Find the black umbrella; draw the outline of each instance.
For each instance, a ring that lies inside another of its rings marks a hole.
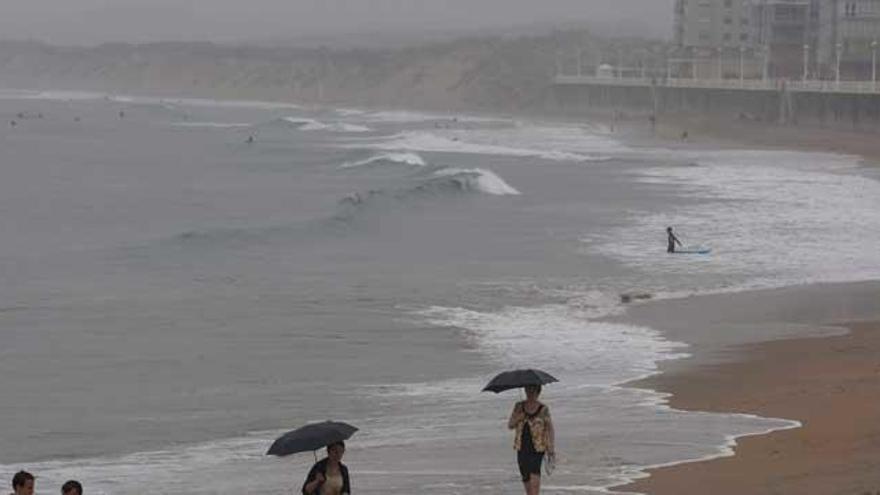
[[[335,443],[346,440],[352,436],[358,429],[346,423],[327,421],[326,422],[309,424],[298,429],[287,433],[278,438],[267,451],[267,455],[285,456],[301,452],[314,451]]]
[[[503,372],[495,377],[484,387],[483,391],[489,391],[497,393],[512,389],[521,388],[532,385],[543,385],[559,381],[549,374],[540,370],[532,369],[522,369],[513,371]]]

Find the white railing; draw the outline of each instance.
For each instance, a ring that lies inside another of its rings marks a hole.
[[[650,87],[653,83],[660,87],[692,88],[699,89],[723,89],[757,91],[778,91],[784,87],[793,92],[839,93],[854,94],[880,94],[880,83],[868,81],[797,81],[740,79],[698,79],[658,78],[654,79],[637,77],[607,77],[564,75],[555,76],[555,83],[559,85],[602,85],[624,87]]]

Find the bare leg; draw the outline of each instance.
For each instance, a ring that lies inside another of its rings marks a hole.
[[[539,495],[540,491],[540,483],[541,479],[540,475],[532,473],[529,481],[527,484],[527,495]]]

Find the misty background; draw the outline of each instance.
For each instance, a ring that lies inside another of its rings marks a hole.
[[[637,35],[645,37],[668,38],[672,19],[671,1],[659,0],[248,0],[0,0],[0,38],[39,41],[61,45],[90,45],[115,41],[140,43],[162,41],[199,41],[283,44],[287,43],[360,44],[433,40],[446,36],[461,36],[475,33],[502,34],[510,28],[513,35],[557,28],[586,28],[599,35]]]

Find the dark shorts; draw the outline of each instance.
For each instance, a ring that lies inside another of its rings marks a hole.
[[[525,483],[529,481],[531,475],[534,474],[540,477],[544,453],[527,452],[519,451],[517,453],[517,457],[519,468],[523,483]]]

